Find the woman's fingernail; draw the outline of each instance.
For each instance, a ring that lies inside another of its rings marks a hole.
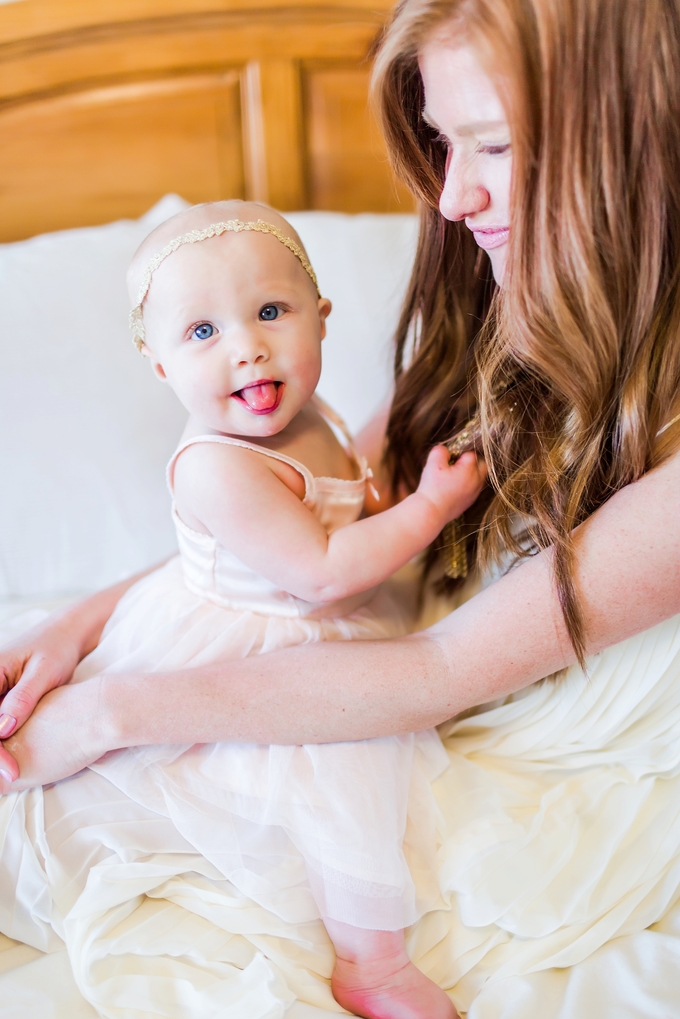
[[[9,772],[4,769],[0,769],[0,776],[10,785],[13,781],[13,777]]]
[[[12,732],[17,724],[17,720],[12,715],[4,714],[0,716],[0,739],[6,739]]]

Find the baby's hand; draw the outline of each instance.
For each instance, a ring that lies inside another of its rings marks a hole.
[[[424,468],[417,491],[428,498],[442,513],[442,526],[459,516],[477,499],[485,483],[487,476],[486,464],[472,452],[465,452],[453,465],[449,465],[449,453],[445,446],[439,445],[431,450]]]

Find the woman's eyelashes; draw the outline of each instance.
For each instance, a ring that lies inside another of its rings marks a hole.
[[[498,144],[484,144],[480,146],[480,150],[486,154],[491,155],[503,155],[509,153],[510,149],[510,143],[502,143]]]
[[[511,146],[509,142],[503,142],[495,143],[478,141],[477,146],[477,152],[493,156],[509,154]],[[438,132],[436,138],[436,142],[443,146],[450,158],[453,154],[454,146],[450,139],[440,132]]]

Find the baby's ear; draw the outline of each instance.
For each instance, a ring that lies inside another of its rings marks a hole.
[[[318,303],[318,309],[321,327],[321,338],[324,339],[326,334],[326,319],[332,310],[332,305],[329,299],[325,298],[319,298]]]
[[[141,347],[141,354],[150,359],[152,370],[159,380],[163,381],[167,381],[167,377],[164,369],[160,362],[156,358],[151,349],[145,344]]]

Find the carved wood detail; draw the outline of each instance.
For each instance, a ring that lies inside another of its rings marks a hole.
[[[243,101],[246,178],[246,192],[249,198],[266,202],[284,211],[307,208],[302,100],[299,62],[286,60],[249,61],[244,70],[242,92]]]

